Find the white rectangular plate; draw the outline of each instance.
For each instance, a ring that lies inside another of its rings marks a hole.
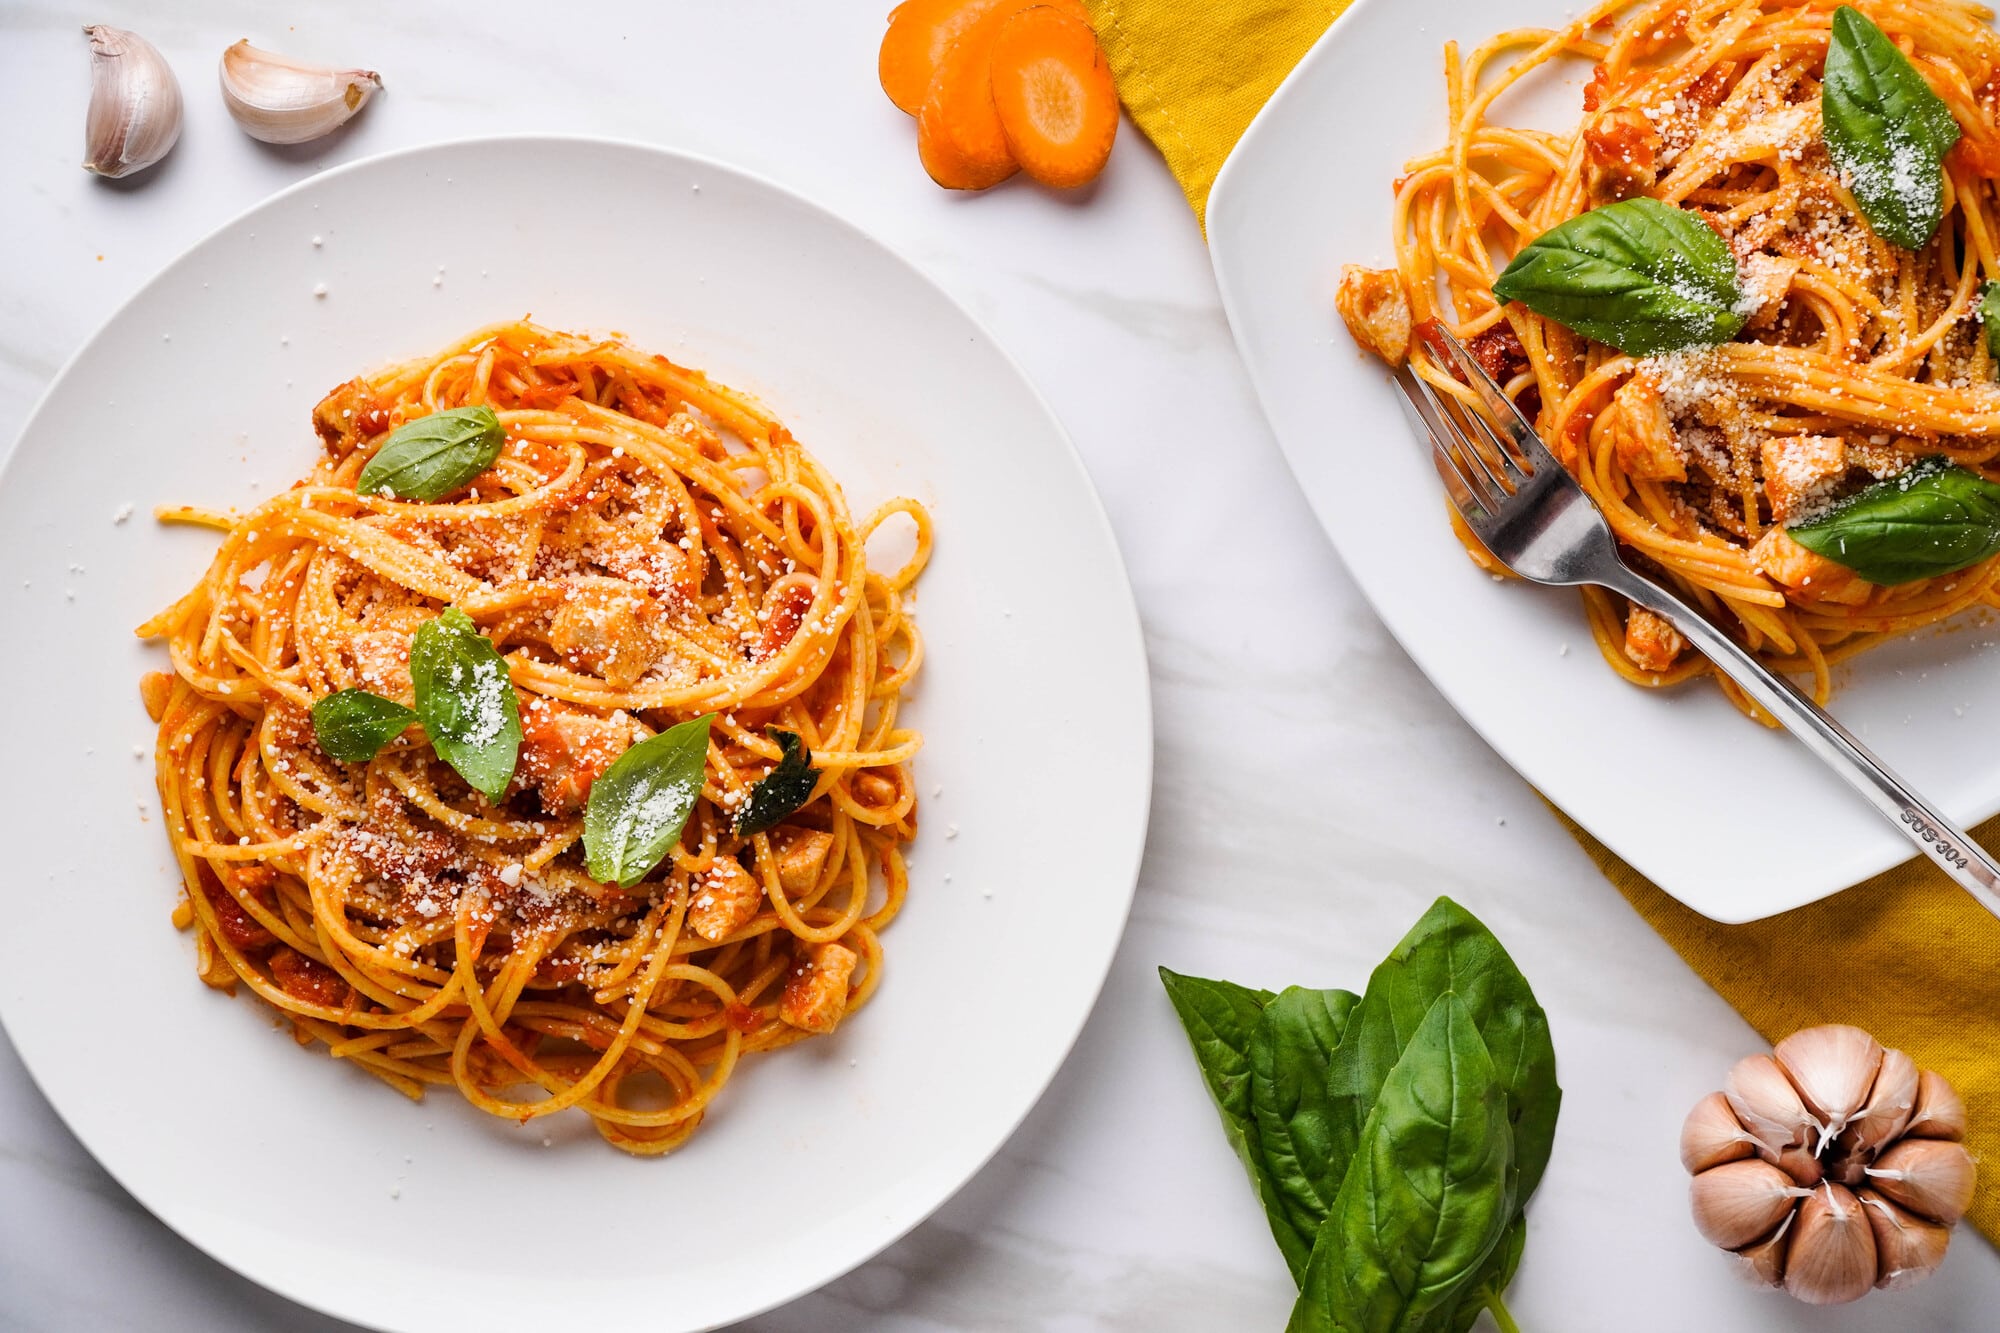
[[[1742,718],[1708,681],[1656,693],[1626,685],[1598,657],[1576,594],[1498,582],[1474,568],[1449,529],[1440,488],[1382,363],[1356,349],[1330,300],[1342,263],[1393,264],[1392,184],[1407,159],[1444,142],[1443,43],[1454,37],[1466,48],[1515,26],[1561,27],[1573,15],[1550,0],[1360,0],[1306,56],[1239,142],[1213,188],[1206,221],[1226,315],[1271,425],[1316,514],[1367,597],[1416,662],[1473,727],[1530,782],[1655,883],[1697,911],[1724,922],[1757,919],[1824,897],[1910,856],[1905,839],[1788,738]],[[1969,823],[2000,811],[2000,748],[1984,738],[2000,711],[2000,639],[1985,621],[1959,622],[1875,649],[1837,673],[1832,712],[1953,818]],[[1539,72],[1495,103],[1493,119],[1556,130],[1575,124],[1587,64]]]

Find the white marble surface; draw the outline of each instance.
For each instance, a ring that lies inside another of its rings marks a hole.
[[[1159,159],[1128,124],[1104,180],[1069,199],[1017,183],[974,198],[939,192],[916,165],[911,124],[882,99],[873,76],[883,0],[745,0],[557,7],[506,0],[460,7],[351,3],[10,3],[0,10],[0,238],[0,440],[11,440],[42,389],[91,329],[178,250],[270,192],[324,167],[411,143],[502,130],[568,130],[657,141],[745,165],[817,199],[906,251],[990,325],[1052,401],[1091,467],[1118,531],[1147,624],[1158,740],[1152,836],[1129,931],[1095,1016],[1047,1097],[993,1163],[929,1222],[860,1271],[742,1327],[763,1330],[1249,1330],[1281,1328],[1292,1291],[1152,972],[1156,964],[1258,984],[1358,984],[1436,892],[1452,892],[1503,936],[1549,1008],[1567,1093],[1556,1156],[1532,1211],[1531,1245],[1511,1302],[1526,1330],[1990,1329],[2000,1281],[1993,1250],[1967,1231],[1937,1279],[1919,1291],[1826,1312],[1743,1287],[1689,1226],[1674,1142],[1681,1115],[1756,1038],[1623,904],[1520,782],[1440,700],[1363,605],[1292,485],[1232,352],[1197,229]],[[0,1041],[0,1329],[340,1328],[227,1272],[153,1221],[90,1160]],[[134,26],[167,52],[189,97],[184,143],[151,180],[108,186],[78,170],[87,84],[83,21]],[[245,34],[262,45],[381,69],[389,91],[346,132],[312,146],[276,151],[243,138],[224,114],[211,73],[224,45]]]

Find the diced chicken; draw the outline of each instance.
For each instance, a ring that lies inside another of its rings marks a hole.
[[[1784,524],[1801,519],[1826,502],[1847,471],[1846,446],[1841,438],[1833,436],[1766,437],[1760,445],[1763,485],[1774,522]]]
[[[363,630],[351,634],[342,646],[356,686],[408,706],[415,702],[409,663],[410,634],[390,630]]]
[[[1748,323],[1751,328],[1765,328],[1774,325],[1780,316],[1792,282],[1801,268],[1801,261],[1793,257],[1757,253],[1748,257],[1740,267],[1744,279],[1745,299],[1753,308]]]
[[[1396,270],[1372,270],[1356,265],[1344,266],[1334,298],[1335,306],[1355,340],[1393,367],[1400,367],[1407,358],[1412,334],[1413,320],[1410,303]]]
[[[710,870],[692,883],[687,919],[689,928],[704,940],[719,942],[752,922],[764,902],[763,885],[732,856],[718,856]]]
[[[1666,619],[1644,608],[1633,606],[1627,619],[1624,649],[1627,657],[1642,670],[1664,672],[1670,668],[1685,646],[1680,632]]]
[[[827,832],[786,826],[771,833],[772,846],[777,859],[778,879],[787,893],[800,894],[810,891],[817,883],[834,843],[834,837]]]
[[[645,537],[617,525],[608,525],[593,521],[591,526],[597,529],[588,544],[588,556],[614,578],[628,581],[662,599],[695,596],[699,590],[699,575],[692,558],[678,547],[660,540],[657,535]]]
[[[356,448],[390,428],[390,415],[380,404],[365,381],[355,378],[334,388],[315,407],[312,414],[313,425],[331,456],[336,459],[344,458]]]
[[[1663,141],[1650,120],[1636,107],[1622,106],[1600,110],[1584,126],[1586,188],[1594,201],[1610,201],[1628,198],[1651,187],[1656,181],[1658,156]]]
[[[899,788],[897,782],[888,776],[870,771],[862,771],[852,779],[852,791],[858,802],[871,807],[885,807],[893,805],[898,797]]]
[[[1684,481],[1688,474],[1658,386],[1642,375],[1627,380],[1614,395],[1608,428],[1614,431],[1613,448],[1619,463],[1632,476],[1646,479]]]
[[[1781,528],[1774,527],[1767,530],[1751,550],[1750,554],[1758,569],[1780,586],[1789,601],[1802,607],[1823,603],[1857,605],[1866,600],[1875,586],[1856,576],[1853,571],[1800,545]]]
[[[579,578],[569,583],[563,602],[551,618],[549,642],[568,665],[596,673],[615,688],[625,688],[637,681],[661,654],[657,628],[661,613],[660,604],[641,587],[620,578]]]
[[[281,947],[272,953],[269,963],[273,982],[289,996],[304,1003],[335,1009],[344,1007],[353,995],[351,989],[340,975],[328,966],[286,947]]]
[[[823,1034],[833,1031],[845,1013],[850,979],[859,961],[859,955],[841,944],[829,942],[813,946],[805,959],[795,966],[784,987],[778,1014],[785,1023],[806,1031]]]
[[[150,719],[157,724],[162,720],[171,697],[173,688],[173,676],[169,673],[154,671],[143,674],[140,680],[140,691],[143,704]]]
[[[538,697],[521,710],[523,736],[515,780],[536,790],[543,806],[550,814],[575,812],[584,806],[593,782],[631,745],[631,725],[621,714],[607,720],[580,708]]]

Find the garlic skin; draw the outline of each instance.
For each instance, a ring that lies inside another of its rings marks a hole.
[[[1975,1167],[1969,1153],[1958,1143],[1942,1140],[1905,1139],[1890,1147],[1865,1172],[1870,1185],[1887,1198],[1909,1210],[1946,1225],[1955,1225],[1963,1216],[1975,1193]]]
[[[1689,1193],[1696,1226],[1705,1239],[1718,1246],[1733,1250],[1748,1246],[1765,1237],[1791,1213],[1797,1200],[1809,1193],[1774,1165],[1758,1160],[1744,1160],[1713,1167],[1694,1176]]]
[[[1954,1088],[1935,1071],[1921,1071],[1916,1106],[1904,1132],[1905,1137],[1958,1141],[1964,1138],[1966,1120],[1965,1107]]]
[[[1730,1071],[1725,1084],[1725,1099],[1745,1130],[1754,1135],[1773,1157],[1788,1147],[1806,1143],[1808,1134],[1817,1134],[1820,1128],[1782,1067],[1770,1055],[1753,1055],[1740,1060]]]
[[[1870,1156],[1905,1133],[1915,1109],[1921,1074],[1912,1058],[1900,1050],[1889,1050],[1884,1053],[1875,1081],[1862,1108],[1848,1123],[1841,1136],[1842,1147],[1851,1155]]]
[[[1851,1025],[1831,1024],[1802,1030],[1777,1043],[1773,1055],[1820,1126],[1820,1140],[1813,1151],[1823,1149],[1862,1108],[1878,1075],[1885,1049],[1867,1032]]]
[[[1683,1166],[1692,1176],[1715,1166],[1751,1156],[1758,1150],[1758,1141],[1744,1129],[1731,1110],[1723,1093],[1715,1092],[1710,1094],[1695,1106],[1684,1122],[1680,1143],[1680,1158]]]
[[[218,73],[227,109],[248,135],[271,144],[297,144],[321,137],[350,120],[382,86],[379,74],[363,69],[339,69],[302,62],[255,48],[245,38],[225,49]]]
[[[1921,1218],[1895,1205],[1874,1190],[1862,1189],[1857,1195],[1874,1231],[1878,1260],[1877,1289],[1902,1290],[1930,1276],[1942,1261],[1950,1240],[1950,1227]]]
[[[1776,1288],[1783,1285],[1783,1274],[1789,1246],[1790,1231],[1797,1215],[1795,1211],[1788,1214],[1771,1235],[1752,1245],[1733,1251],[1739,1262],[1739,1273],[1757,1285]]]
[[[180,137],[183,112],[182,94],[175,76],[157,49],[133,32],[107,25],[90,25],[82,29],[90,42],[92,87],[86,123],[85,169],[108,178],[121,178],[150,167],[166,156]]]
[[[1878,1263],[1874,1230],[1855,1195],[1844,1187],[1830,1182],[1810,1194],[1798,1207],[1796,1232],[1791,1243],[1785,1267],[1784,1286],[1791,1295],[1810,1304],[1836,1304],[1850,1302],[1868,1294],[1876,1286]]]

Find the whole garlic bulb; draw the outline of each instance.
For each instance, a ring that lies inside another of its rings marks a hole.
[[[1827,1025],[1801,1031],[1779,1043],[1772,1055],[1749,1056],[1730,1071],[1727,1090],[1706,1096],[1688,1116],[1681,1137],[1681,1161],[1693,1177],[1690,1206],[1703,1237],[1733,1253],[1747,1277],[1816,1305],[1853,1301],[1875,1288],[1902,1288],[1927,1277],[1942,1260],[1952,1228],[1968,1208],[1974,1193],[1974,1162],[1963,1146],[1965,1108],[1948,1081],[1851,1025]]]

